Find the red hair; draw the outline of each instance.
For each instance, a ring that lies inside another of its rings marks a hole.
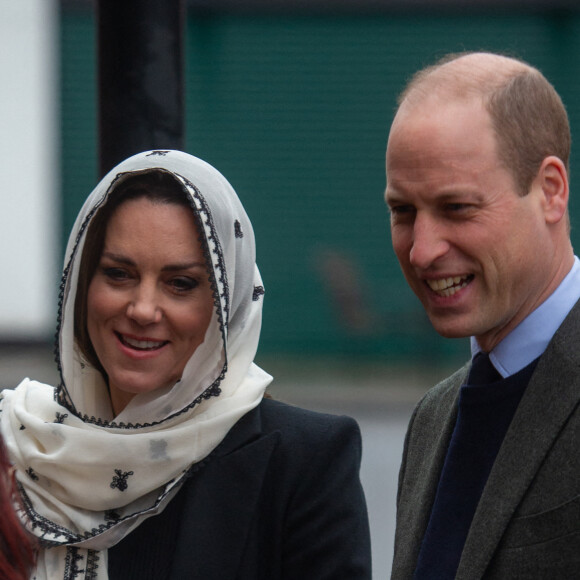
[[[2,440],[0,440],[0,565],[0,578],[8,580],[28,580],[34,564],[36,555],[36,547],[34,541],[24,528],[14,510],[14,501],[18,501],[18,495],[16,491],[14,471],[10,464],[6,450]]]

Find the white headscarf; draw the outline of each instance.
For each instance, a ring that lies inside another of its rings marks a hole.
[[[255,244],[252,226],[233,188],[220,173],[208,164],[186,153],[175,151],[151,151],[132,156],[112,170],[92,192],[80,212],[69,239],[62,282],[56,354],[62,381],[56,388],[26,379],[16,389],[3,391],[0,403],[0,428],[15,467],[30,531],[40,538],[43,546],[34,576],[39,579],[107,579],[107,550],[147,518],[160,512],[178,490],[191,466],[209,455],[236,422],[260,402],[271,377],[253,363],[258,343],[261,323],[263,287],[255,261]],[[82,251],[89,222],[110,193],[126,176],[155,169],[168,171],[181,182],[202,225],[207,262],[211,264],[215,309],[204,340],[189,360],[179,381],[174,387],[136,395],[118,416],[113,415],[104,377],[87,362],[74,340],[74,306]]]

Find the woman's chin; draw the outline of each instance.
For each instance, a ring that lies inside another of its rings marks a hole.
[[[135,396],[162,390],[170,385],[175,383],[174,379],[170,382],[158,380],[150,376],[144,377],[132,377],[129,379],[125,377],[121,379],[109,376],[109,390],[114,410],[117,415],[124,409]]]

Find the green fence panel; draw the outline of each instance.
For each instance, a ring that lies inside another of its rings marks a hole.
[[[375,357],[387,362],[422,361],[445,362],[468,356],[468,341],[440,339],[432,330],[418,302],[407,287],[390,246],[387,212],[383,202],[385,145],[397,95],[409,74],[451,50],[496,50],[519,56],[539,67],[554,84],[568,106],[573,135],[580,135],[580,17],[510,14],[378,15],[357,17],[225,15],[199,15],[194,12],[188,18],[186,45],[186,149],[216,166],[230,180],[248,210],[257,236],[258,260],[266,290],[261,352],[300,355],[343,355]],[[97,181],[95,46],[94,24],[91,13],[62,13],[62,119],[63,237],[70,227],[81,202]],[[572,195],[572,224],[580,223],[578,203]],[[572,170],[580,163],[577,150],[573,151]]]

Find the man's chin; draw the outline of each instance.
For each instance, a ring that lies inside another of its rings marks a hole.
[[[476,333],[474,328],[472,326],[463,324],[458,324],[458,321],[453,321],[445,320],[443,321],[439,318],[430,317],[430,321],[435,331],[444,338],[464,338],[472,336]]]

